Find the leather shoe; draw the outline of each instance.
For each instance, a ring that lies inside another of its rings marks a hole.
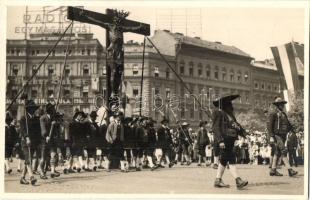
[[[29,183],[23,176],[20,180],[20,184],[28,185]]]
[[[292,177],[298,174],[298,172],[293,170],[294,169],[288,169],[288,173],[290,177]]]
[[[248,183],[248,181],[246,181],[242,180],[239,176],[237,179],[236,177],[236,181],[237,189],[241,189],[245,187]]]
[[[216,178],[214,185],[215,187],[220,188],[227,188],[230,186],[227,184],[223,183],[222,179],[218,178]]]

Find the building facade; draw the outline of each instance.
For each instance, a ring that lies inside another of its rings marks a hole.
[[[159,121],[165,116],[174,124],[178,120],[185,120],[194,126],[198,126],[199,120],[208,119],[206,111],[213,109],[212,101],[219,96],[226,94],[238,94],[242,97],[234,102],[237,112],[245,112],[250,109],[264,110],[272,103],[275,96],[279,96],[283,87],[283,82],[273,62],[254,62],[252,57],[236,47],[185,36],[180,33],[174,33],[164,30],[156,30],[151,39],[162,55],[166,59],[164,60],[150,43],[146,44],[145,53],[143,57],[143,45],[130,40],[124,44],[125,58],[123,91],[127,96],[126,100],[127,104],[124,112],[128,115],[138,115],[140,107],[141,81],[143,67],[142,102],[142,114]],[[72,34],[68,57],[64,72],[63,86],[60,92],[60,110],[71,116],[76,108],[89,112],[98,108],[102,103],[106,92],[105,65],[105,49],[92,34],[78,34],[74,36]],[[32,35],[29,40],[7,40],[7,100],[7,105],[21,88],[24,83],[32,76],[33,72],[47,54],[54,44],[58,36],[43,34],[39,35]],[[26,89],[25,92],[39,104],[44,104],[50,99],[57,99],[59,92],[59,84],[64,64],[68,36],[61,41],[55,50],[42,66],[38,73]],[[14,115],[18,115],[20,102],[18,100],[12,109]],[[303,75],[300,75],[300,81],[303,82]]]

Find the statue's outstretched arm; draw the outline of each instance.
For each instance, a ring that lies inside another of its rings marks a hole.
[[[80,11],[80,16],[83,17],[87,18],[87,19],[96,24],[103,27],[104,28],[108,29],[110,25],[109,23],[106,23],[96,19],[92,17],[88,16],[82,11],[81,13]]]
[[[139,26],[133,27],[122,26],[123,32],[137,31],[143,29],[144,27],[141,23]]]

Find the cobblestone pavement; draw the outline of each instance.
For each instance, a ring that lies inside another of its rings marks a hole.
[[[246,189],[240,190],[236,190],[235,181],[227,169],[223,178],[224,182],[232,186],[229,188],[214,188],[213,186],[216,170],[210,167],[198,167],[194,164],[187,166],[178,165],[171,168],[163,168],[153,171],[146,169],[140,172],[133,172],[123,173],[118,170],[113,170],[109,172],[102,170],[94,172],[84,172],[71,174],[67,175],[63,174],[57,178],[45,180],[40,180],[37,175],[38,181],[36,186],[24,185],[19,184],[20,175],[14,166],[14,161],[12,175],[5,174],[5,192],[14,193],[71,193],[120,193],[125,194],[132,193],[136,194],[139,193],[143,194],[147,193],[160,194],[192,194],[196,193],[201,194],[255,194],[302,195],[304,188],[304,170],[303,166],[296,168],[299,173],[296,177],[292,178],[288,176],[284,169],[278,169],[285,175],[282,177],[270,177],[268,167],[261,165],[257,166],[249,165],[238,165],[239,172],[241,177],[248,180],[249,184]]]

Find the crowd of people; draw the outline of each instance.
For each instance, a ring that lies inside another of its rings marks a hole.
[[[172,167],[178,163],[189,165],[193,162],[192,157],[192,151],[194,148],[194,140],[188,123],[184,122],[177,122],[177,128],[173,129],[169,129],[169,120],[164,118],[159,124],[151,118],[145,117],[124,117],[123,112],[116,112],[110,117],[108,127],[105,119],[97,120],[98,115],[96,111],[92,111],[89,115],[81,111],[76,111],[71,121],[64,120],[64,114],[56,112],[55,105],[51,103],[46,104],[43,114],[33,100],[26,100],[25,105],[25,115],[21,117],[19,124],[7,111],[6,118],[6,126],[5,133],[6,137],[5,160],[5,168],[7,173],[11,174],[10,160],[15,156],[18,160],[18,164],[17,171],[21,173],[20,184],[35,184],[37,180],[34,175],[37,175],[44,180],[49,178],[47,175],[49,173],[50,178],[56,178],[60,176],[60,169],[64,174],[73,173],[79,173],[85,171],[96,171],[99,169],[105,169],[108,173],[111,169],[120,167],[122,172],[128,172],[131,170],[139,171],[148,168],[152,171],[165,166]],[[209,142],[206,126],[207,122],[200,122],[200,128],[198,136],[199,150],[199,155],[203,155],[206,146]],[[26,178],[27,172],[29,176],[29,182]]]
[[[218,169],[218,174],[215,183],[215,187],[228,187],[220,180],[226,167],[231,169],[233,175],[236,179],[237,187],[241,188],[247,185],[247,181],[240,180],[233,164],[268,164],[271,169],[270,176],[282,176],[274,167],[279,167],[286,156],[280,151],[275,142],[270,142],[271,138],[267,133],[251,132],[245,131],[236,120],[232,114],[226,116],[224,112],[227,103],[228,113],[233,111],[231,101],[238,96],[231,97],[214,102],[215,106],[226,101],[214,115],[212,126],[206,121],[200,121],[198,130],[193,130],[187,122],[177,122],[173,128],[169,128],[169,120],[164,118],[158,123],[151,118],[142,116],[132,117],[125,117],[122,112],[116,112],[108,119],[98,119],[97,111],[93,111],[89,114],[77,110],[71,120],[64,120],[64,114],[56,111],[55,104],[49,102],[45,107],[45,111],[41,112],[38,105],[32,100],[25,100],[25,112],[18,124],[8,111],[6,115],[5,140],[5,170],[9,175],[12,171],[10,164],[11,158],[16,157],[18,161],[17,170],[21,175],[20,183],[34,185],[37,181],[36,174],[42,179],[57,178],[62,174],[77,173],[101,170],[109,172],[113,169],[119,169],[124,172],[147,170],[155,171],[166,166],[170,168],[177,164],[184,165],[190,165],[194,163],[198,166],[204,166]],[[285,146],[288,153],[290,167],[302,164],[303,156],[303,134],[291,132],[285,135]],[[298,174],[290,168],[289,172],[290,176]],[[222,137],[223,131],[228,135]],[[30,179],[25,179],[28,173]]]

